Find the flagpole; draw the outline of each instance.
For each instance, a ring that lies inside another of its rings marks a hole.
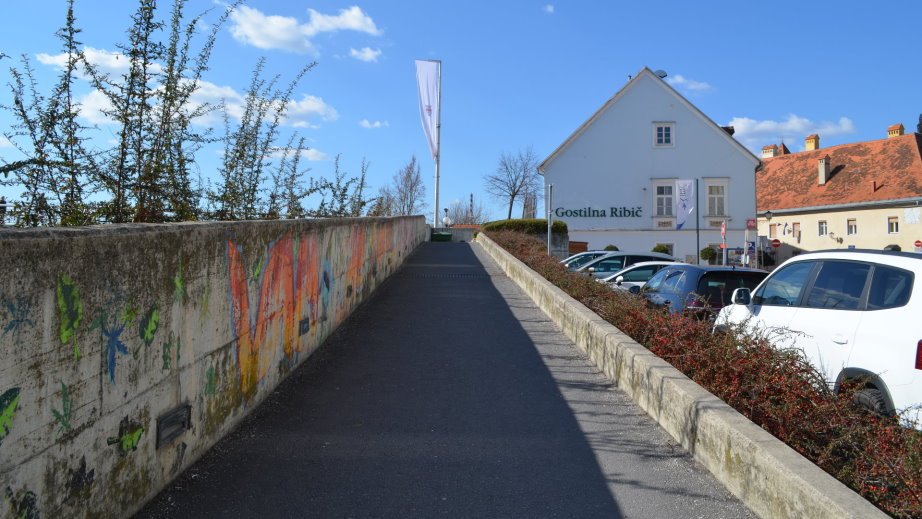
[[[441,105],[441,60],[435,60],[438,64],[438,80],[439,84],[438,89],[438,108],[436,128],[436,166],[435,181],[434,196],[435,200],[434,217],[434,223],[433,227],[438,227],[439,207],[439,192],[440,170],[440,135]]]

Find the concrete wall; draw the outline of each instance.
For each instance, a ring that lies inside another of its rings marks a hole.
[[[108,226],[74,229],[0,231],[0,494],[0,517],[128,516],[238,423],[298,364],[307,358],[342,321],[429,236],[423,217],[396,218]],[[178,436],[157,447],[158,417],[184,405],[191,411],[189,423],[177,426]]]
[[[565,334],[587,353],[590,358],[619,388],[623,390],[721,483],[761,518],[867,519],[888,517],[883,512],[779,440],[745,417],[542,277],[481,233],[477,240],[510,278],[518,284]]]

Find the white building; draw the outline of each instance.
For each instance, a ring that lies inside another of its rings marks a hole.
[[[568,223],[570,241],[585,241],[592,250],[613,244],[623,251],[649,251],[658,244],[665,245],[674,256],[696,263],[700,249],[710,246],[718,250],[722,242],[721,227],[726,221],[726,240],[732,256],[749,241],[756,241],[755,221],[756,213],[755,173],[760,160],[732,137],[732,128],[721,128],[648,68],[644,68],[585,122],[538,167],[545,180],[545,192],[552,218]],[[677,229],[679,195],[677,182],[685,180],[699,187],[689,201],[695,208],[681,229]]]

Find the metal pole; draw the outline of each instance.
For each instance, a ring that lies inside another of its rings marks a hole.
[[[695,248],[696,264],[700,264],[700,220],[699,215],[700,211],[699,196],[699,179],[695,178],[695,193],[696,199],[695,203],[696,229],[696,246]]]
[[[549,183],[547,187],[547,199],[546,203],[547,223],[547,239],[548,255],[551,255],[552,249],[552,220],[553,214],[551,209],[552,205],[552,197],[553,185]]]
[[[440,162],[441,155],[440,152],[440,124],[442,107],[441,106],[441,60],[435,60],[438,64],[438,79],[439,83],[438,92],[438,108],[436,132],[436,142],[437,146],[436,153],[436,168],[434,194],[435,201],[434,214],[434,222],[433,227],[438,227],[439,201]]]

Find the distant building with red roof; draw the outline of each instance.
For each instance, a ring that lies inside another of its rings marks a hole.
[[[847,247],[879,249],[894,245],[909,251],[915,250],[915,241],[922,240],[920,217],[922,210],[922,135],[917,133],[905,134],[903,124],[897,124],[887,128],[887,139],[845,144],[822,149],[819,135],[813,134],[805,138],[805,152],[791,153],[783,146],[770,145],[763,148],[762,168],[756,174],[757,209],[759,216],[759,234],[782,241],[778,259],[782,260],[803,250],[816,250]]]

